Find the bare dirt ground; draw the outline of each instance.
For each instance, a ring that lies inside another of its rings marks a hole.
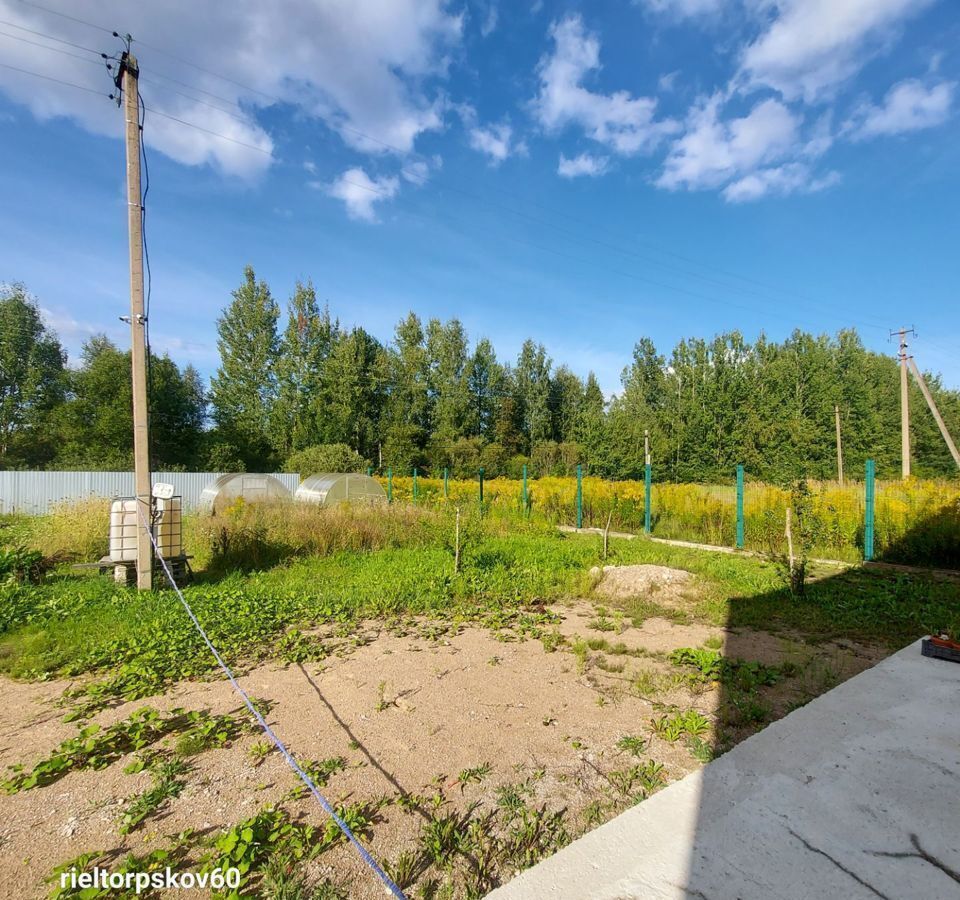
[[[334,774],[323,791],[334,802],[389,800],[379,807],[366,843],[379,859],[391,862],[406,850],[418,852],[419,836],[430,814],[424,802],[396,803],[398,797],[427,798],[440,792],[450,802],[444,809],[496,808],[498,787],[523,784],[531,809],[561,811],[571,839],[636,801],[617,794],[617,775],[639,759],[661,764],[664,781],[679,779],[703,763],[688,743],[656,735],[651,721],[670,712],[696,710],[710,720],[713,739],[734,743],[790,709],[878,661],[886,652],[848,641],[808,645],[799,636],[728,630],[702,623],[680,624],[655,615],[636,626],[612,605],[620,597],[654,593],[657,603],[681,602],[696,590],[688,574],[606,572],[608,607],[586,600],[558,609],[556,632],[542,639],[504,640],[480,627],[434,628],[426,621],[400,631],[369,621],[356,630],[352,650],[317,663],[262,666],[239,679],[252,696],[271,701],[268,720],[299,760],[346,759],[346,768]],[[118,821],[130,798],[151,784],[150,773],[124,774],[125,757],[98,771],[73,771],[51,785],[0,797],[0,897],[42,897],[52,890],[44,879],[56,865],[87,851],[148,852],[187,828],[209,836],[252,815],[267,804],[282,804],[295,816],[322,826],[327,818],[312,799],[289,799],[296,780],[276,751],[258,761],[249,748],[264,738],[251,732],[225,747],[191,757],[186,787],[129,836],[118,834]],[[0,769],[19,762],[31,766],[76,732],[56,703],[67,686],[66,682],[19,683],[4,679],[0,684]],[[762,721],[739,721],[723,709],[729,700],[717,684],[684,682],[667,654],[680,647],[701,648],[705,645],[772,666],[790,662],[793,675],[764,690],[762,700],[768,711]],[[178,707],[224,713],[238,710],[238,699],[225,681],[182,683],[165,695],[102,711],[93,720],[107,726],[148,703],[163,711]],[[383,890],[349,848],[341,845],[310,862],[312,877],[330,877],[356,898],[382,897]],[[625,735],[643,738],[642,757],[617,746]],[[460,773],[480,767],[482,774],[459,781]]]

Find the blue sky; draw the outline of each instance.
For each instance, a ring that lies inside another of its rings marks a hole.
[[[153,345],[211,375],[217,364],[215,321],[249,262],[284,303],[296,279],[311,279],[336,316],[389,341],[395,322],[413,308],[422,318],[459,316],[473,340],[486,335],[508,360],[528,335],[544,342],[555,362],[597,373],[606,392],[614,392],[635,340],[648,334],[665,353],[680,338],[734,329],[781,339],[795,326],[820,333],[855,325],[869,346],[893,354],[888,329],[915,324],[917,362],[960,388],[958,95],[960,11],[952,0],[613,0],[601,3],[410,0],[299,0],[128,4],[112,0],[0,0],[0,281],[24,281],[74,355],[85,337],[102,330],[126,345],[127,265],[122,115],[106,97],[36,76],[43,75],[106,94],[111,84],[94,51],[118,51],[110,30],[130,31],[141,65],[151,183],[146,223],[153,274]]]

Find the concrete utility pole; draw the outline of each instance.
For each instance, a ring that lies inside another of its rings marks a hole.
[[[138,590],[152,589],[152,570],[153,554],[149,531],[152,521],[152,498],[150,461],[149,457],[146,319],[144,307],[141,174],[140,169],[141,158],[138,78],[139,72],[136,58],[128,51],[123,54],[120,65],[120,77],[125,115],[127,189],[130,268],[130,310],[135,486],[138,519],[136,568]]]
[[[837,466],[839,487],[843,487],[844,482],[843,467],[843,461],[841,435],[841,429],[839,405],[835,403],[836,450],[837,454]]]
[[[931,394],[921,373],[912,357],[909,360],[909,366],[934,417],[943,438],[956,464],[960,469],[960,455]]]
[[[902,479],[910,478],[911,470],[909,422],[910,424],[909,403],[908,361],[906,335],[914,333],[914,328],[908,329],[902,327],[898,330],[890,334],[899,334],[899,351],[901,394],[901,439]]]

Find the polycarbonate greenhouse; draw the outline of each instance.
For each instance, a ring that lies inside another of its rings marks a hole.
[[[233,473],[222,475],[204,489],[199,499],[198,508],[200,512],[210,514],[221,513],[233,503],[242,498],[245,503],[278,502],[291,499],[291,492],[284,484],[272,475],[256,473]]]
[[[354,503],[385,503],[388,497],[382,486],[370,476],[359,474],[323,473],[310,476],[299,486],[295,494],[295,501],[326,506],[333,506],[343,502]]]

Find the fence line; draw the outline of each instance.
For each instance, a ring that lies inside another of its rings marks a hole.
[[[0,471],[0,513],[46,514],[56,504],[63,501],[71,502],[91,497],[111,498],[135,495],[133,472],[55,471]],[[175,493],[182,496],[184,510],[190,510],[198,504],[202,491],[224,472],[154,472],[152,481],[174,484]],[[298,474],[270,473],[292,492],[299,486],[300,478]]]

